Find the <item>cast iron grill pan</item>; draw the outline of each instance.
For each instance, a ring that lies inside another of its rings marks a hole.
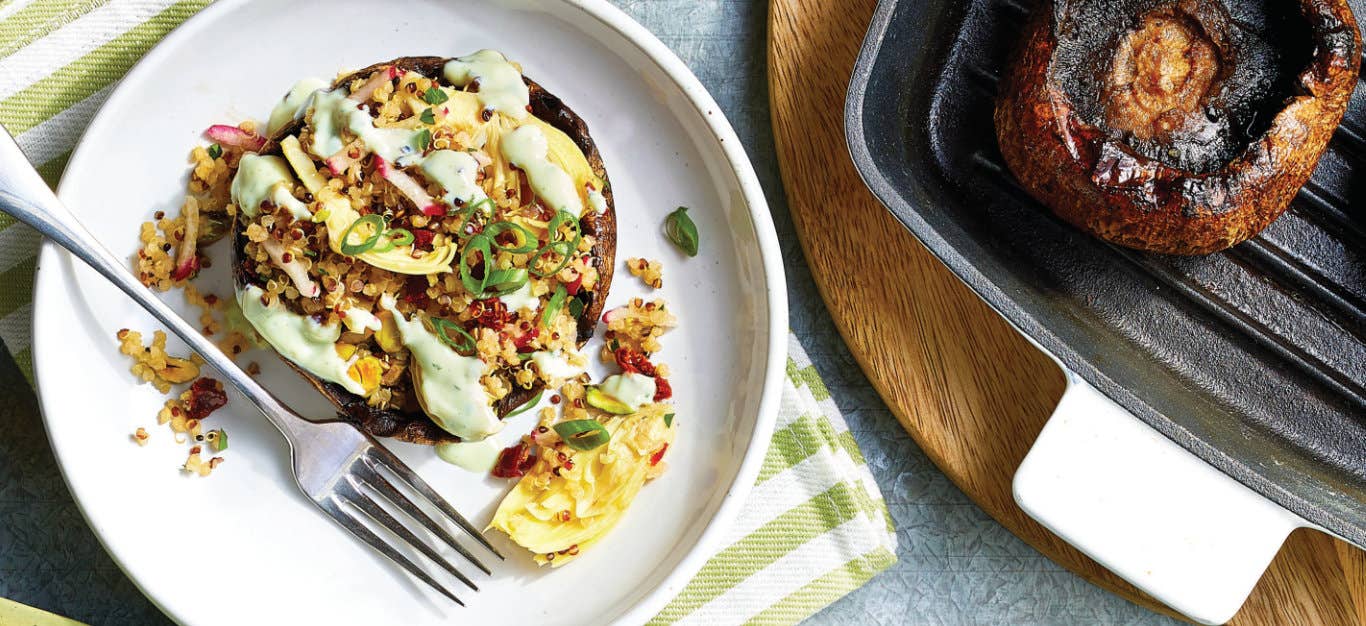
[[[928,248],[1003,315],[1066,365],[1150,425],[1236,479],[1300,515],[1360,545],[1366,545],[1366,211],[1366,97],[1359,88],[1342,125],[1310,180],[1285,214],[1258,237],[1208,257],[1176,257],[1140,252],[1107,244],[1061,222],[1023,190],[1004,166],[996,144],[992,114],[998,79],[1034,6],[1007,0],[884,0],[879,7],[853,77],[845,125],[856,165],[876,195]],[[1366,0],[1352,3],[1359,18],[1366,17]]]

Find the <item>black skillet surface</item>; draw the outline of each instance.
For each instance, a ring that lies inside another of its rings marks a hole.
[[[1366,212],[1359,208],[1366,199],[1366,96],[1358,89],[1344,122],[1311,179],[1286,213],[1259,236],[1225,252],[1196,259],[1138,252],[1105,244],[1063,223],[1023,191],[1003,165],[996,144],[992,114],[997,79],[1031,9],[1008,0],[882,0],[855,69],[846,108],[846,132],[855,163],[873,192],[907,228],[974,290],[1048,352],[1154,428],[1259,493],[1356,544],[1366,546]],[[1352,1],[1357,16],[1366,18],[1366,0]]]

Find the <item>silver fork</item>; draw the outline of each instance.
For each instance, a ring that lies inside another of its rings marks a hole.
[[[475,583],[382,506],[376,498],[384,500],[467,559],[487,575],[492,571],[384,476],[388,473],[428,502],[498,559],[504,559],[479,531],[397,457],[355,426],[338,420],[310,421],[295,413],[244,372],[194,328],[158,299],[125,268],[125,264],[108,252],[52,193],[7,131],[0,129],[0,210],[29,225],[96,270],[164,324],[235,386],[289,440],[295,481],[307,497],[337,523],[415,577],[457,603],[465,604],[392,544],[369,529],[362,519],[367,518],[477,592]]]

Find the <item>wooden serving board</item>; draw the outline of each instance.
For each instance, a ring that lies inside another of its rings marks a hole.
[[[1062,374],[1049,358],[1031,346],[924,248],[864,187],[849,157],[843,130],[843,111],[848,80],[877,0],[771,0],[768,55],[771,109],[783,180],[801,243],[821,293],[843,337],[864,371],[906,430],[935,463],[986,512],[1043,554],[1093,583],[1144,606],[1172,615],[1168,610],[1034,522],[1015,505],[1010,479],[1065,388]],[[1303,530],[1293,533],[1233,623],[1240,625],[1366,625],[1366,553],[1321,533]]]

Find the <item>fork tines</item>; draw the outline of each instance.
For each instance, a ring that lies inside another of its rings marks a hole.
[[[381,470],[389,472],[431,504],[450,522],[454,523],[500,560],[504,558],[469,521],[457,512],[423,480],[389,451],[381,447],[372,446],[358,456],[338,479],[330,494],[317,500],[317,504],[350,532],[415,577],[462,606],[464,602],[391,544],[367,528],[361,516],[369,519],[458,579],[472,590],[479,591],[474,582],[369,495],[375,494],[452,548],[487,575],[492,571],[437,522],[386,478]]]

